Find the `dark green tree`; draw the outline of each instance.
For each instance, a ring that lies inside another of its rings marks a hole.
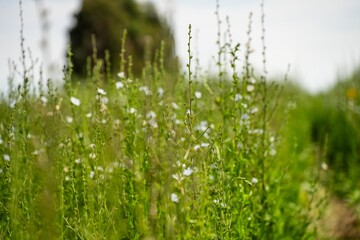
[[[93,55],[93,45],[92,36],[95,36],[96,42],[97,56],[100,60],[105,58],[105,52],[107,49],[110,55],[111,71],[116,72],[120,70],[119,56],[121,49],[121,42],[124,29],[127,29],[126,48],[127,55],[132,55],[133,59],[133,73],[140,74],[145,64],[146,60],[153,60],[155,53],[161,47],[161,41],[165,41],[164,58],[165,63],[171,62],[169,60],[174,58],[174,40],[171,28],[167,22],[161,17],[157,13],[153,5],[149,3],[144,4],[140,4],[133,0],[83,0],[81,9],[75,16],[76,21],[74,27],[69,31],[71,48],[73,53],[74,72],[81,76],[86,75],[87,58]]]

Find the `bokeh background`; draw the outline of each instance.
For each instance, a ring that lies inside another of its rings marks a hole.
[[[360,59],[360,10],[360,2],[356,0],[307,0],[301,1],[273,0],[265,1],[266,23],[266,36],[268,68],[272,76],[283,75],[290,63],[291,67],[290,75],[311,92],[315,92],[327,89],[341,76],[349,74],[359,63]],[[194,42],[201,64],[205,70],[210,69],[214,62],[212,58],[216,53],[216,17],[214,13],[217,1],[199,0],[149,0],[170,23],[174,32],[176,47],[176,53],[184,63],[186,57],[188,24],[192,24],[196,35]],[[75,23],[74,14],[80,10],[81,0],[38,0],[23,0],[25,45],[31,49],[34,58],[39,58],[39,62],[45,61],[41,49],[41,41],[42,37],[40,12],[38,7],[39,3],[47,10],[49,27],[47,38],[49,45],[46,63],[55,66],[53,73],[57,72],[54,77],[61,78],[61,69],[64,64],[66,48],[69,38],[68,31]],[[7,90],[8,59],[18,61],[20,54],[19,46],[20,42],[19,32],[20,26],[18,1],[0,0],[0,27],[1,31],[0,40],[0,90]],[[249,12],[253,12],[253,37],[254,49],[262,49],[255,45],[260,43],[260,1],[246,0],[242,1],[232,0],[220,0],[220,13],[223,19],[223,29],[225,29],[225,17],[229,15],[234,41],[246,42],[246,33]],[[253,58],[255,65],[260,64],[261,51],[255,51]],[[139,0],[140,3],[147,0]]]

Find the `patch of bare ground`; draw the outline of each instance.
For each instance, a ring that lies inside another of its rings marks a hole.
[[[359,216],[357,216],[356,211],[351,207],[343,200],[335,197],[331,197],[326,205],[322,215],[318,222],[318,229],[319,239],[327,239],[350,240],[360,240],[360,223]]]

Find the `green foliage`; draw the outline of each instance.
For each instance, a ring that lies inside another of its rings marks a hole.
[[[358,174],[354,169],[358,161],[358,140],[359,120],[358,77],[350,78],[351,92],[346,91],[344,100],[335,91],[323,96],[311,96],[291,83],[285,85],[267,80],[265,52],[263,45],[264,71],[257,75],[250,61],[251,50],[245,49],[243,72],[238,71],[240,44],[218,42],[218,76],[201,76],[194,65],[191,45],[192,33],[189,25],[188,60],[186,73],[164,71],[165,56],[160,49],[157,57],[148,62],[140,77],[134,77],[131,63],[126,66],[127,56],[126,33],[120,40],[119,72],[116,76],[103,72],[103,61],[94,56],[87,68],[88,81],[73,83],[72,49],[68,48],[68,67],[64,72],[64,86],[58,90],[50,79],[45,88],[40,80],[37,93],[32,82],[33,77],[23,61],[23,84],[16,89],[13,86],[13,78],[9,78],[9,94],[0,98],[0,239],[319,239],[317,222],[320,218],[326,196],[321,194],[322,184],[333,189],[340,189],[356,203],[360,198],[359,190],[350,191],[351,187],[356,187]],[[251,20],[248,28],[249,48],[251,39]],[[328,101],[324,104],[324,99],[335,99],[334,103]],[[108,54],[104,62],[112,62]],[[225,38],[219,30],[219,40]],[[231,66],[231,75],[225,68]]]
[[[83,0],[82,6],[79,12],[75,16],[75,26],[69,31],[70,39],[70,43],[74,53],[73,57],[74,69],[75,73],[85,76],[87,72],[87,58],[93,55],[91,67],[96,64],[97,58],[103,59],[105,64],[109,64],[111,66],[106,66],[112,73],[120,71],[120,66],[119,57],[121,45],[122,34],[125,29],[127,30],[127,38],[126,47],[128,54],[132,55],[134,73],[140,75],[146,63],[153,60],[156,54],[160,54],[155,50],[160,49],[161,41],[166,42],[164,53],[164,61],[170,68],[174,63],[174,41],[172,31],[168,23],[158,15],[154,7],[150,3],[144,4],[140,4],[133,0]],[[109,61],[105,61],[106,50],[109,54]]]

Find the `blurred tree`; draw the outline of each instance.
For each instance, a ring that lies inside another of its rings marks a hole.
[[[154,56],[155,51],[160,48],[162,39],[165,43],[164,62],[169,63],[174,56],[174,41],[172,31],[168,23],[158,15],[153,5],[149,3],[140,4],[133,0],[83,0],[81,9],[75,16],[76,21],[75,25],[69,32],[71,45],[73,53],[74,72],[82,76],[86,75],[86,70],[87,58],[93,54],[92,34],[96,39],[96,46],[98,58],[104,59],[106,50],[110,52],[111,71],[116,72],[120,70],[119,56],[121,49],[121,41],[124,29],[127,29],[126,48],[127,55],[133,55],[133,73],[140,74],[146,60],[151,60]]]

